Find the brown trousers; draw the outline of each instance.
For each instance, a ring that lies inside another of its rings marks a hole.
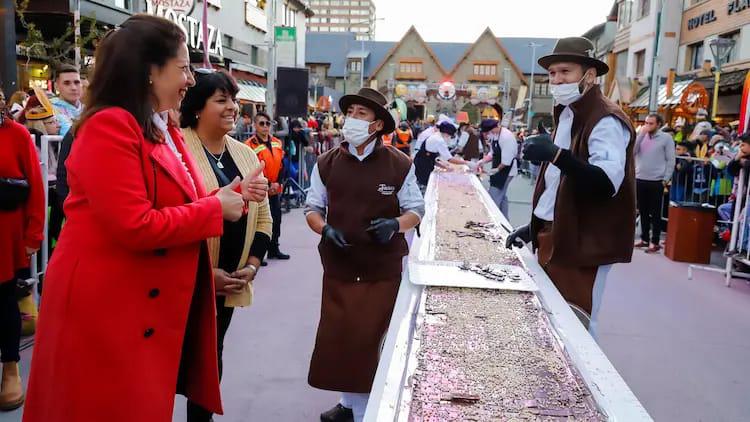
[[[538,261],[559,291],[565,300],[580,307],[590,315],[592,312],[592,295],[594,284],[596,278],[598,267],[577,267],[568,265],[564,262],[551,261],[553,245],[552,223],[545,223],[537,235],[538,248],[537,253]]]
[[[311,361],[308,382],[311,386],[326,390],[356,393],[369,393],[378,367],[381,343],[388,328],[398,292],[401,278],[379,281],[358,282],[337,280],[324,275],[323,284],[321,313],[316,342]]]

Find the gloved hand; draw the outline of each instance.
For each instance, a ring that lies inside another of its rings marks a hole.
[[[374,237],[376,241],[382,244],[385,244],[399,231],[400,225],[397,219],[393,218],[389,219],[385,218],[380,218],[371,221],[371,224],[366,231],[370,233]]]
[[[523,149],[523,159],[534,162],[541,162],[552,161],[555,157],[559,149],[555,144],[545,137],[530,137],[527,141]]]
[[[531,241],[531,232],[530,227],[528,224],[519,227],[509,234],[506,239],[506,248],[510,249],[514,246],[521,248],[525,246],[525,244]]]
[[[324,241],[332,242],[336,246],[340,248],[344,248],[350,246],[345,239],[342,233],[331,226],[326,224],[322,230],[322,234]]]

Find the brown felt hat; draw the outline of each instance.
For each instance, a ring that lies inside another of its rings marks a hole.
[[[597,72],[597,76],[603,75],[609,72],[609,66],[595,57],[595,48],[592,42],[586,38],[582,37],[571,37],[559,39],[552,53],[538,59],[538,64],[547,70],[552,63],[568,62],[572,62],[594,67]]]
[[[361,88],[357,94],[351,94],[342,96],[339,101],[339,106],[342,113],[346,114],[350,105],[355,104],[359,104],[373,110],[376,116],[376,120],[383,120],[384,126],[380,133],[385,134],[392,133],[395,129],[396,125],[393,117],[386,107],[388,101],[381,93],[376,90],[369,88]]]

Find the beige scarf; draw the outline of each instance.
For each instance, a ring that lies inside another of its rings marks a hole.
[[[244,244],[237,270],[246,267],[250,250],[256,231],[260,231],[271,237],[272,227],[272,221],[267,198],[261,203],[249,202],[248,207],[247,224]],[[220,188],[218,180],[204,151],[202,143],[194,129],[186,128],[182,130],[185,142],[199,169],[207,192],[212,192]],[[232,158],[243,177],[259,166],[260,162],[256,155],[251,148],[229,136],[225,136],[226,151]],[[250,283],[242,293],[226,296],[225,307],[235,307],[248,306],[252,303],[253,293],[252,286]],[[208,245],[212,267],[216,268],[218,264],[220,251],[220,237],[208,238]]]

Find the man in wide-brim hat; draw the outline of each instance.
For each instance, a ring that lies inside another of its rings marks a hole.
[[[520,227],[508,236],[507,247],[532,241],[540,263],[563,296],[581,316],[590,315],[589,331],[595,335],[597,316],[608,272],[614,263],[631,261],[635,226],[635,187],[633,150],[635,134],[629,119],[623,110],[603,95],[596,79],[609,71],[608,65],[596,58],[593,44],[587,38],[573,37],[559,40],[552,53],[539,59],[538,63],[548,71],[550,88],[555,100],[554,117],[556,127],[553,143],[540,137],[530,139],[523,151],[523,159],[543,163],[533,197],[533,211],[530,224]]]
[[[313,387],[342,392],[341,402],[321,415],[321,421],[358,421],[363,418],[378,363],[381,343],[388,327],[401,279],[403,257],[408,254],[408,245],[404,234],[419,223],[424,213],[424,201],[417,185],[414,168],[408,156],[395,148],[382,145],[381,136],[395,130],[395,122],[386,108],[386,98],[376,90],[363,88],[356,94],[343,96],[338,102],[346,117],[342,130],[344,140],[340,146],[320,156],[311,174],[311,186],[307,196],[305,213],[309,227],[321,236],[319,250],[324,271],[321,312],[315,347],[312,357],[308,382]]]

